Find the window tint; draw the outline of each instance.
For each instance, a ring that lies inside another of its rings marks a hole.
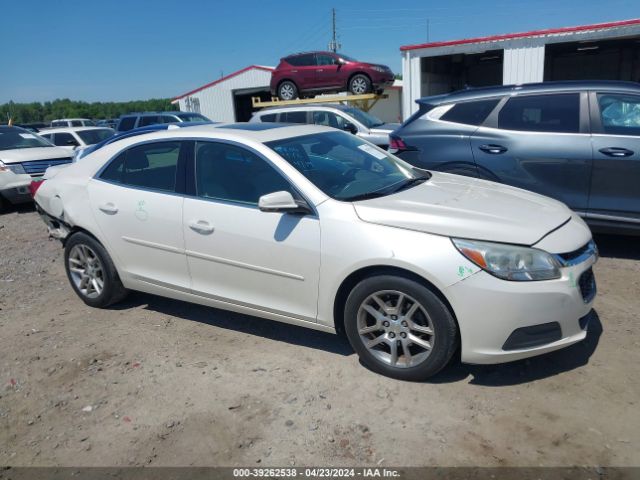
[[[52,139],[52,134],[44,134],[40,133],[39,135],[45,139],[51,141]]]
[[[77,131],[76,134],[81,138],[84,143],[88,145],[92,145],[100,142],[110,137],[115,133],[112,129],[105,128],[103,129],[97,129],[85,130]]]
[[[273,113],[275,114],[270,114],[262,115],[260,118],[261,122],[275,122],[277,114]]]
[[[575,93],[565,94],[535,95],[510,98],[499,113],[498,126],[502,129],[525,131],[552,132],[575,133],[579,132],[579,94]]]
[[[301,55],[286,58],[287,63],[294,66],[310,66],[315,65],[315,56],[312,54],[307,54]]]
[[[54,134],[54,144],[58,146],[78,146],[79,144],[75,138],[71,134],[58,132]]]
[[[177,165],[180,152],[181,142],[156,142],[132,147],[112,161],[99,178],[133,186],[171,192],[175,191]]]
[[[78,127],[83,126],[83,122],[79,120],[74,120],[70,122],[70,123],[72,127]]]
[[[278,191],[286,191],[293,192],[288,181],[267,162],[253,153],[242,148],[227,144],[211,142],[198,142],[196,149],[196,177],[197,195],[201,197],[245,203],[253,205],[257,205],[260,196]]]
[[[602,126],[605,133],[627,135],[640,135],[640,96],[633,95],[613,94],[597,94],[600,110]]]
[[[144,116],[140,117],[139,126],[146,126],[161,123],[160,120],[159,116],[155,115],[151,115],[149,116]]]
[[[55,121],[51,123],[52,128],[53,127],[63,127],[67,126],[67,122],[63,121]]]
[[[303,124],[307,123],[306,119],[307,115],[307,111],[295,111],[293,112],[284,112],[280,114],[280,122],[289,123],[299,123]]]
[[[313,124],[319,125],[328,126],[340,129],[344,129],[346,122],[343,118],[339,116],[332,112],[318,111],[313,111]]]
[[[477,126],[484,122],[484,121],[498,103],[500,99],[490,99],[492,100],[473,101],[460,103],[455,105],[444,114],[441,118],[441,120],[458,123]]]
[[[162,116],[161,117],[161,123],[165,123],[166,124],[171,123],[175,123],[180,122],[180,120],[174,116],[168,115],[164,115]]]
[[[325,54],[316,54],[316,64],[322,66],[333,65],[337,64],[337,60],[333,56]]]
[[[136,117],[125,117],[120,120],[120,121],[117,128],[119,131],[127,131],[133,129],[135,125],[136,119]]]

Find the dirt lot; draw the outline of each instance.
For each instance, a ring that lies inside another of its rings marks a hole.
[[[627,237],[598,237],[603,257],[595,268],[600,290],[596,303],[597,317],[585,342],[554,354],[501,366],[451,366],[429,383],[404,383],[375,375],[361,366],[345,340],[337,336],[142,294],[132,294],[126,302],[110,310],[90,310],[74,295],[64,275],[61,244],[47,239],[45,226],[29,207],[0,216],[0,465],[72,465],[76,466],[173,465],[277,466],[334,465],[519,465],[640,465],[640,348],[638,321],[640,309],[640,241]]]

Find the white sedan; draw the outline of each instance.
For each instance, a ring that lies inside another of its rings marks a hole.
[[[99,143],[115,134],[115,130],[110,128],[90,126],[88,127],[77,127],[59,128],[43,129],[38,132],[39,135],[57,146],[71,150],[82,148]]]
[[[454,175],[419,170],[354,135],[318,126],[290,126],[279,124],[230,124],[198,126],[143,134],[110,143],[42,183],[34,198],[52,234],[64,241],[66,269],[72,288],[87,305],[104,308],[120,300],[132,289],[331,332],[345,332],[363,363],[373,370],[399,379],[421,380],[441,371],[459,347],[463,363],[498,363],[533,356],[565,347],[584,339],[596,290],[591,268],[598,255],[587,225],[561,202],[508,186]]]

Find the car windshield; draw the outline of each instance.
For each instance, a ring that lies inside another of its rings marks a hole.
[[[337,131],[308,135],[269,142],[265,143],[294,167],[326,194],[335,199],[343,201],[353,201],[385,196],[429,179],[429,174],[415,169],[401,160],[370,144],[353,135],[343,132]]]
[[[380,126],[384,124],[384,122],[378,118],[357,108],[345,108],[343,111],[353,117],[359,122],[363,124],[367,128],[372,128]]]
[[[39,136],[26,130],[19,128],[12,128],[10,129],[0,129],[0,150],[5,150],[29,148],[48,147],[54,146],[50,142]]]
[[[100,142],[112,136],[116,132],[112,129],[108,128],[102,129],[81,130],[76,132],[77,134],[82,140],[86,145],[92,145]]]
[[[204,116],[200,114],[194,113],[185,113],[187,114],[182,114],[178,115],[180,119],[184,122],[209,122],[209,119]]]

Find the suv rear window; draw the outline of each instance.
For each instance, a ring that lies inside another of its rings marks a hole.
[[[443,115],[442,114],[441,120],[463,124],[477,126],[483,123],[487,117],[495,107],[499,101],[499,99],[488,99],[490,100],[485,100],[465,102],[456,104]]]
[[[136,119],[136,117],[123,117],[120,121],[117,128],[118,131],[127,131],[133,129],[135,125]]]
[[[306,55],[301,55],[285,58],[286,62],[293,66],[310,66],[315,65],[315,56],[312,54],[304,54]]]
[[[277,114],[273,113],[274,114],[267,114],[260,116],[261,122],[275,122]]]
[[[569,93],[567,94],[530,95],[510,98],[499,113],[498,122],[498,128],[511,130],[560,133],[579,133],[579,93]]]
[[[295,111],[293,112],[284,112],[280,114],[280,122],[287,123],[298,123],[303,124],[307,123],[306,119],[307,115],[307,111]]]

